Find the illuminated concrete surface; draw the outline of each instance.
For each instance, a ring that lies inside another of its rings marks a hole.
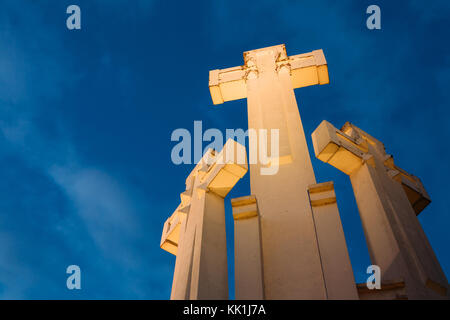
[[[186,183],[186,190],[181,195],[181,202],[175,212],[164,224],[161,242],[161,248],[176,255],[176,261],[173,280],[171,299],[228,299],[228,281],[224,198],[233,187],[247,172],[246,153],[245,147],[229,139],[220,153],[209,149],[187,178]]]
[[[430,199],[419,179],[396,166],[392,156],[386,153],[384,144],[350,123],[346,123],[340,131],[328,122],[323,121],[312,135],[313,143],[316,157],[325,162],[330,164],[350,176],[366,238],[372,263],[380,267],[383,281],[405,282],[405,294],[408,299],[437,299],[446,297],[448,289],[448,282],[429,242],[416,216],[430,203]]]
[[[209,85],[213,103],[217,104],[236,99],[247,98],[249,129],[279,129],[279,151],[278,158],[270,157],[271,164],[278,162],[279,168],[275,175],[264,175],[262,169],[267,169],[267,165],[250,161],[250,172],[251,194],[257,199],[257,215],[247,221],[240,219],[235,220],[236,234],[235,241],[237,278],[241,279],[251,277],[248,283],[256,284],[249,288],[244,284],[236,283],[236,297],[243,297],[273,299],[326,299],[328,295],[326,284],[330,270],[323,267],[321,256],[313,213],[309,198],[308,188],[316,183],[303,128],[293,88],[329,83],[327,64],[322,50],[288,57],[284,44],[271,47],[244,52],[244,66],[210,71]],[[246,259],[246,252],[260,248],[262,263],[253,255]],[[257,232],[260,232],[261,244],[250,243],[243,230],[248,230],[254,242],[258,240]],[[338,270],[348,268],[346,261],[336,261],[335,266]],[[342,298],[350,296],[346,288],[341,292],[333,292],[332,296],[338,298],[342,292]],[[337,241],[345,241],[337,247],[346,251],[345,238],[337,237]],[[250,147],[250,159],[256,159],[255,151]],[[260,268],[264,283],[258,284]],[[236,219],[238,209],[235,204],[233,210]],[[353,277],[347,278],[355,288]],[[266,149],[271,150],[271,140]],[[340,222],[336,218],[333,223]],[[342,269],[341,262],[346,266]],[[256,227],[259,222],[260,230]]]
[[[260,300],[264,299],[264,292],[263,271],[260,223],[260,216],[257,201],[255,195],[237,198],[231,200],[234,222],[235,256],[235,299],[240,300],[248,299],[255,300]]]
[[[327,299],[336,299],[357,300],[359,297],[356,289],[354,277],[343,230],[335,195],[333,182],[326,182],[309,186],[308,190],[310,199],[317,236],[323,271],[327,294]]]

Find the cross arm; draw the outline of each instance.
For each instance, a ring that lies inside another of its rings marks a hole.
[[[201,178],[201,186],[205,188],[205,190],[212,192],[224,198],[241,178],[245,175],[248,170],[246,151],[244,146],[231,139],[229,139],[223,147],[222,151],[212,159],[211,158],[212,164],[208,166],[206,173]]]
[[[287,57],[284,45],[279,45],[280,49],[284,54],[279,55],[275,67],[280,68],[284,66],[290,67],[290,72],[293,89],[320,84],[328,84],[329,80],[327,64],[323,50],[315,50],[311,52]],[[218,70],[211,70],[209,74],[209,87],[212,100],[215,105],[234,100],[242,99],[247,97],[247,84],[246,86],[247,76],[252,72],[257,72],[257,67],[247,59],[249,51],[244,54],[245,65]]]
[[[368,149],[364,141],[359,141],[334,127],[330,122],[323,121],[312,134],[312,138],[315,154],[318,159],[335,167],[339,170],[349,175],[356,171],[362,165],[364,160],[368,157]]]
[[[372,156],[369,152],[369,143],[385,150],[383,144],[358,128],[348,123],[345,124],[342,130],[339,130],[327,121],[323,121],[312,134],[313,145],[316,157],[320,160],[333,166],[348,175],[350,175],[362,166],[366,162],[373,166],[374,164]],[[383,163],[389,176],[396,181],[401,184],[407,196],[417,215],[431,202],[431,200],[420,179],[402,169],[395,164],[392,155],[385,154]],[[364,139],[358,134],[351,134],[352,132],[363,133]]]
[[[229,139],[219,154],[213,149],[208,150],[186,179],[186,190],[180,194],[180,203],[176,210],[164,223],[160,246],[164,250],[176,255],[183,222],[189,213],[192,199],[193,196],[199,196],[205,192],[211,192],[216,194],[223,198],[228,194],[235,185],[246,173],[248,169],[246,150],[244,146],[231,139]],[[200,181],[193,181],[198,178]]]
[[[181,226],[183,221],[186,217],[186,213],[179,211],[180,205],[175,211],[165,222],[163,227],[163,231],[160,244],[160,248],[172,254],[176,255],[177,251],[180,234]]]
[[[392,155],[388,155],[384,165],[388,168],[388,174],[396,181],[401,184],[417,216],[421,212],[431,203],[431,199],[424,187],[420,179],[414,175],[410,174],[401,168],[394,164]]]

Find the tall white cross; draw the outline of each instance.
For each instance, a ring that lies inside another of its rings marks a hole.
[[[243,53],[245,65],[226,69],[210,71],[209,86],[213,103],[217,104],[247,97],[249,130],[259,133],[258,140],[262,140],[259,129],[278,130],[279,134],[278,156],[270,155],[270,164],[277,163],[279,168],[275,175],[266,175],[262,173],[267,164],[250,162],[251,200],[243,201],[252,207],[257,202],[259,218],[244,222],[239,218],[236,225],[236,271],[240,279],[254,279],[250,281],[236,282],[236,295],[245,298],[282,299],[302,299],[355,298],[356,294],[353,277],[337,208],[333,207],[329,215],[335,217],[328,222],[335,228],[317,228],[310,199],[309,188],[316,183],[299,111],[293,89],[314,85],[329,83],[327,64],[322,50],[288,57],[284,44]],[[334,277],[332,267],[325,264],[334,259],[328,259],[323,256],[334,253],[320,251],[320,244],[334,237],[336,242],[337,254],[340,258],[334,267],[345,273],[341,278],[346,280],[340,282]],[[261,250],[261,257],[250,260],[246,257],[247,253]],[[250,147],[250,159],[257,159],[257,149]],[[272,145],[277,141],[268,141],[267,149],[272,151]],[[249,275],[252,270],[263,270],[257,275]],[[337,291],[327,290],[327,287],[341,287]],[[233,210],[246,210],[237,205],[238,201]],[[256,289],[249,291],[248,286]],[[248,237],[253,234],[251,242]],[[325,234],[328,229],[332,233]]]

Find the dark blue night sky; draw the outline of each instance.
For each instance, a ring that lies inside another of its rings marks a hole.
[[[163,223],[178,205],[185,178],[194,165],[174,165],[171,161],[171,132],[179,127],[193,131],[194,120],[202,120],[204,129],[247,128],[246,100],[212,106],[208,88],[208,72],[212,69],[243,65],[243,51],[284,43],[290,56],[323,48],[329,66],[330,84],[295,90],[312,156],[311,134],[324,118],[339,128],[348,120],[384,142],[399,166],[421,178],[433,201],[420,215],[420,221],[447,275],[450,271],[449,160],[450,48],[448,30],[450,1],[380,1],[235,1],[93,0],[49,1],[1,0],[0,8],[0,298],[5,299],[165,299],[169,298],[175,258],[158,247]],[[313,158],[318,183],[334,179],[342,221],[357,282],[365,282],[365,271],[370,262],[350,182],[346,175]],[[71,4],[80,5],[82,14],[82,30],[75,31],[66,29],[66,7]],[[382,29],[371,31],[366,28],[366,9],[371,3],[381,6]],[[66,289],[66,267],[72,264],[80,265],[82,275],[82,290]],[[233,290],[233,222],[229,204],[226,200],[227,236],[229,240],[230,289]],[[227,198],[249,194],[248,174]]]

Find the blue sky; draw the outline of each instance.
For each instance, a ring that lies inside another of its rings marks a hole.
[[[383,141],[398,165],[421,178],[433,201],[420,216],[421,223],[447,275],[450,271],[448,195],[450,191],[448,111],[450,75],[450,46],[448,39],[449,1],[384,1],[171,1],[141,0],[127,1],[97,0],[49,1],[1,0],[0,8],[0,299],[41,299],[167,299],[170,293],[175,258],[159,248],[162,224],[179,203],[179,193],[184,190],[184,181],[193,166],[171,164],[170,153],[175,143],[170,141],[171,132],[179,127],[192,130],[194,120],[203,120],[203,128],[247,128],[246,101],[236,101],[212,107],[208,88],[208,70],[242,65],[242,51],[284,43],[290,55],[323,48],[329,65],[331,84],[295,90],[311,154],[313,154],[310,135],[324,118],[339,127],[348,120]],[[365,270],[370,263],[357,209],[348,177],[330,166],[312,159],[318,182],[333,180],[356,280],[365,281]],[[378,3],[382,12],[382,30],[370,31],[365,27],[366,7]],[[66,28],[66,7],[72,4],[80,5],[82,14],[82,30],[70,31]],[[66,267],[72,264],[80,265],[82,273],[82,289],[70,291],[66,288]],[[227,234],[232,261],[233,233],[230,206],[226,201]],[[248,176],[229,194],[229,198],[249,194]]]

